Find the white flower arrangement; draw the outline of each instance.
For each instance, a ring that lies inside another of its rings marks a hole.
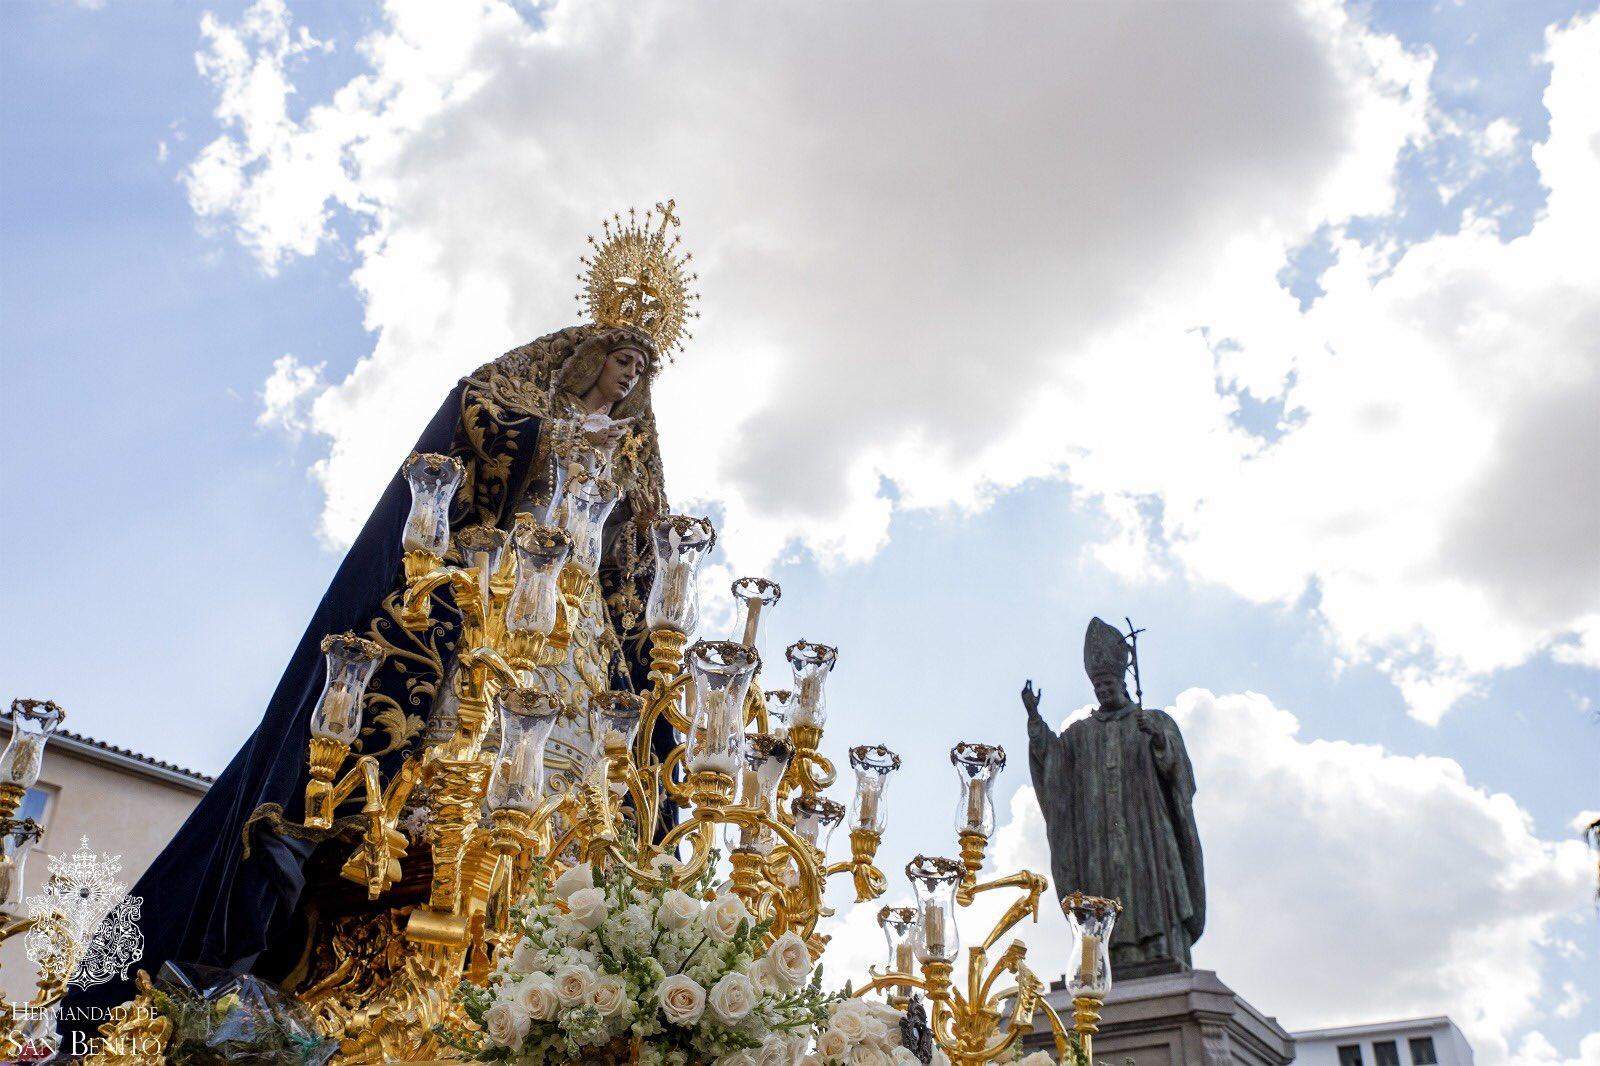
[[[537,892],[514,911],[515,946],[501,952],[486,986],[462,985],[461,1000],[477,1031],[442,1034],[449,1044],[477,1059],[533,1066],[562,1063],[640,1063],[644,1066],[792,1066],[804,1056],[814,1030],[831,1025],[829,1007],[838,999],[824,994],[805,941],[790,931],[762,949],[770,924],[756,922],[737,896],[710,894],[710,874],[690,892],[661,888],[646,890],[621,868],[600,872],[583,863],[564,872],[546,892],[539,878]]]
[[[921,1066],[920,1060],[901,1044],[900,1024],[902,1013],[884,1004],[857,999],[846,999],[830,1004],[827,1024],[815,1035],[815,1048],[803,1061],[808,1066]],[[936,1051],[934,1060],[937,1064],[944,1056]]]

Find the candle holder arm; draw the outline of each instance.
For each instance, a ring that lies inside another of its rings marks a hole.
[[[981,947],[986,951],[1023,919],[1030,916],[1037,923],[1040,897],[1049,885],[1044,876],[1027,871],[1021,871],[1016,873],[977,884],[969,894],[974,897],[980,893],[1005,888],[1019,888],[1025,894],[1012,904],[993,928]]]

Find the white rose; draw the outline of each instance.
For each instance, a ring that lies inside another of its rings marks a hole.
[[[850,1062],[854,1066],[891,1066],[891,1061],[887,1053],[870,1045],[858,1045],[852,1050]]]
[[[748,1050],[741,1050],[716,1060],[716,1066],[761,1066],[753,1053]]]
[[[726,1025],[735,1025],[747,1017],[754,1008],[759,994],[748,977],[739,973],[728,973],[710,989],[707,1002],[714,1015]]]
[[[515,1004],[504,1000],[495,1002],[484,1015],[484,1026],[490,1039],[496,1043],[514,1049],[520,1049],[529,1029],[530,1020],[528,1015]]]
[[[753,925],[753,919],[744,902],[737,896],[729,894],[716,897],[706,908],[704,925],[708,935],[717,943],[729,943],[737,933],[742,923],[749,922]]]
[[[538,963],[539,950],[529,940],[521,940],[516,946],[510,959],[510,968],[512,972],[520,974],[530,974],[539,968]]]
[[[833,1011],[829,1022],[830,1028],[840,1033],[852,1044],[861,1043],[866,1036],[866,1014],[854,1005],[860,1001],[846,1001]]]
[[[555,991],[562,1006],[570,1008],[587,1002],[595,982],[594,976],[586,967],[578,965],[568,965],[557,969],[553,975]]]
[[[692,979],[683,974],[675,974],[665,979],[658,988],[659,1005],[670,1023],[683,1026],[691,1026],[698,1022],[704,1010],[706,995],[704,989]]]
[[[562,900],[568,900],[572,894],[582,889],[594,887],[593,870],[590,863],[580,863],[563,872],[555,881],[552,889],[553,895]]]
[[[809,951],[804,941],[793,932],[787,932],[775,941],[765,956],[766,962],[776,982],[784,988],[792,990],[803,986],[810,974],[811,962]]]
[[[553,981],[545,974],[531,974],[516,986],[515,994],[515,1003],[527,1016],[535,1020],[546,1021],[554,1019],[559,1008],[559,999]]]
[[[700,913],[700,903],[687,893],[675,889],[665,892],[660,907],[658,920],[663,927],[670,930],[682,929],[692,923]]]
[[[816,1040],[816,1050],[818,1055],[825,1060],[840,1060],[844,1059],[849,1050],[850,1042],[847,1037],[837,1030],[830,1028],[822,1033]]]
[[[1042,1051],[1031,1053],[1019,1061],[1018,1066],[1055,1066],[1055,1060],[1048,1054]]]
[[[921,1066],[920,1062],[913,1053],[901,1045],[891,1050],[891,1062],[898,1066],[909,1066],[914,1063]]]
[[[623,979],[615,975],[603,975],[595,981],[591,994],[591,1003],[603,1018],[613,1017],[621,1012],[627,1001],[626,987]]]
[[[592,930],[598,927],[606,917],[607,905],[603,890],[592,887],[575,891],[568,900],[568,919],[587,930]]]
[[[755,1066],[792,1066],[796,1062],[803,1047],[803,1038],[800,1042],[778,1033],[770,1033],[767,1037],[755,1058]]]
[[[747,973],[758,990],[764,994],[779,993],[784,991],[778,984],[765,958],[756,960],[748,966]]]

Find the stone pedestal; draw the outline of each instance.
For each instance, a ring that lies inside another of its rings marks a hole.
[[[1295,1057],[1294,1040],[1274,1019],[1261,1013],[1220,981],[1214,971],[1194,970],[1115,981],[1094,1040],[1095,1062],[1119,1066],[1129,1059],[1137,1066],[1287,1066]],[[1073,1011],[1071,999],[1062,987],[1053,986],[1048,996],[1050,1004],[1070,1027]],[[1037,1030],[1023,1041],[1027,1051],[1052,1048],[1049,1034]]]

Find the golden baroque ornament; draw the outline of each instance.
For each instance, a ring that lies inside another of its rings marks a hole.
[[[642,218],[630,207],[625,223],[620,213],[603,222],[601,238],[588,237],[593,253],[581,259],[587,271],[577,277],[585,286],[577,297],[596,324],[608,327],[629,326],[648,333],[664,358],[682,346],[682,341],[693,337],[684,329],[688,320],[699,316],[691,306],[699,297],[690,287],[699,277],[688,269],[693,254],[679,251],[680,237],[668,231],[680,225],[671,198],[646,212]]]

